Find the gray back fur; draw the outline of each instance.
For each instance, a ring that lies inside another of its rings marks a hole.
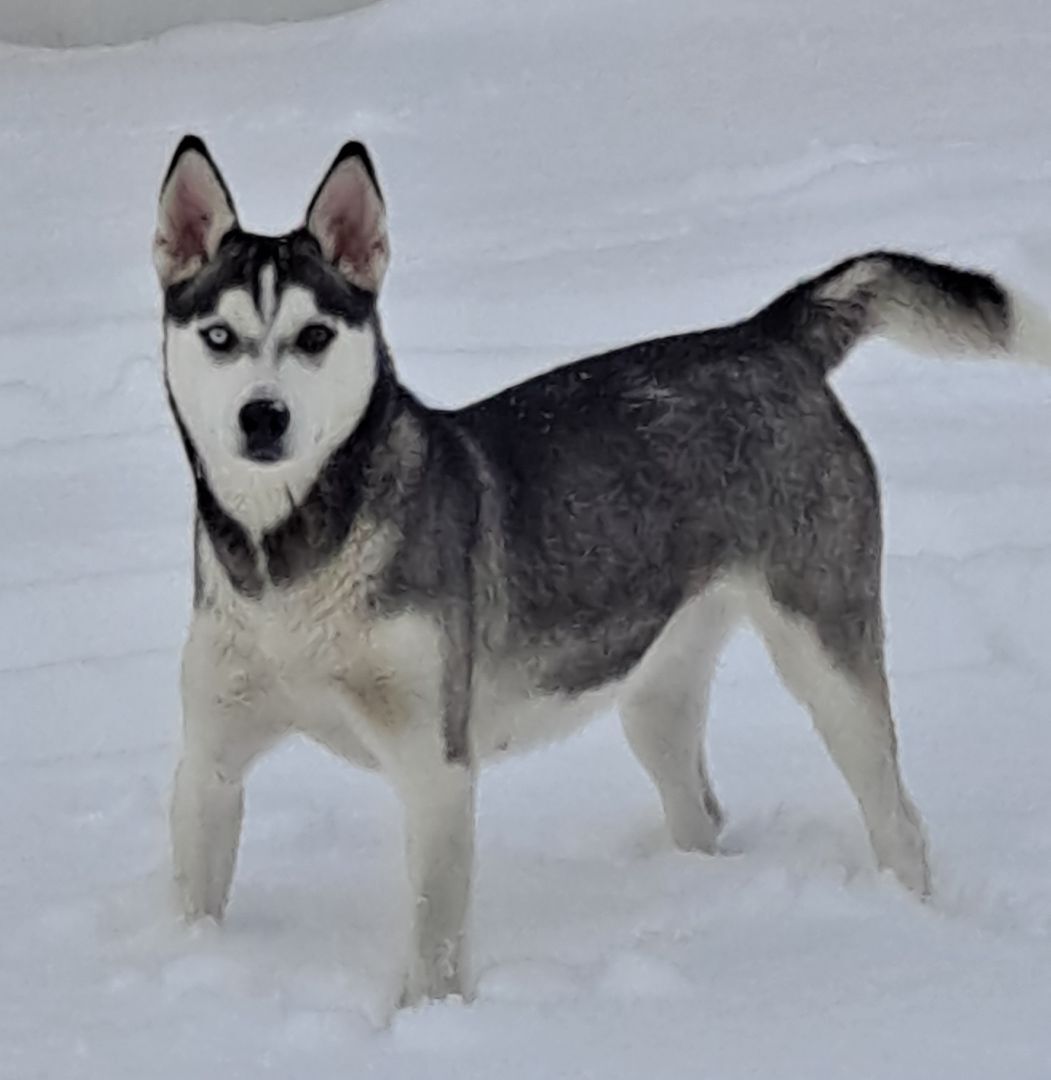
[[[288,589],[336,556],[358,513],[394,525],[398,543],[370,591],[379,610],[429,609],[445,621],[451,649],[463,651],[454,677],[469,684],[472,663],[517,669],[536,691],[575,695],[623,677],[638,663],[674,612],[722,574],[740,573],[758,576],[783,608],[811,621],[832,657],[862,678],[876,677],[881,667],[879,483],[865,446],[825,380],[854,344],[870,333],[921,330],[932,340],[996,350],[1010,339],[1010,307],[1005,292],[990,278],[900,254],[877,253],[852,259],[792,289],[750,319],[729,327],[643,342],[558,368],[459,411],[425,408],[399,382],[384,348],[372,404],[363,422],[335,454],[304,502],[264,536],[257,551],[236,524],[210,516],[206,479],[198,474],[198,499],[203,525],[236,587],[249,594],[267,588]],[[451,756],[464,752],[466,737],[462,730],[446,732]]]

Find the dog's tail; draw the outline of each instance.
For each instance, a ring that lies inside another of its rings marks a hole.
[[[870,336],[884,336],[912,350],[923,353],[1011,357],[1051,365],[1051,322],[1036,305],[1011,292],[990,276],[903,254],[878,251],[854,257],[789,290],[756,316],[758,327],[767,336],[801,345],[810,362],[816,363],[824,376],[844,360],[852,347]]]

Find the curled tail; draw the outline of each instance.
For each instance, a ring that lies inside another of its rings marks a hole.
[[[884,336],[914,351],[925,353],[994,356],[999,355],[1051,365],[1051,323],[1035,305],[1008,290],[991,276],[898,253],[877,251],[851,258],[788,291],[754,317],[763,333],[802,346],[810,362],[817,363],[823,375],[833,370],[856,344],[872,336]]]

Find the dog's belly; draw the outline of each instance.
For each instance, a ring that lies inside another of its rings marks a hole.
[[[478,679],[471,719],[472,746],[477,757],[482,759],[522,752],[569,736],[615,704],[621,684],[615,683],[577,695],[545,693],[522,686],[517,680],[483,675]]]
[[[363,623],[344,612],[328,621],[303,617],[303,610],[265,610],[251,628],[254,645],[289,714],[290,726],[358,765],[376,768],[376,739],[384,741],[412,714],[426,713],[439,732],[442,723],[440,629],[432,620],[408,614]],[[620,680],[576,695],[540,691],[524,671],[512,664],[483,662],[476,667],[469,726],[472,749],[477,760],[525,751],[569,736],[615,703],[622,684]]]
[[[470,722],[472,749],[477,760],[494,759],[524,752],[568,737],[615,704],[620,684],[613,685],[572,697],[560,694],[511,692],[505,684],[481,679],[476,692]],[[294,707],[294,728],[354,764],[371,770],[378,767],[377,759],[368,747],[372,725],[350,698],[327,680],[305,677],[283,680],[285,694]],[[437,727],[442,721],[437,709],[432,720]]]
[[[308,678],[286,680],[283,689],[291,708],[291,728],[356,766],[373,771],[379,767],[378,759],[369,745],[368,720],[361,714],[352,709],[346,695],[334,690],[331,683]]]

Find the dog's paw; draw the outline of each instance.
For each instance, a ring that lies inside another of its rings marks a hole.
[[[226,904],[207,897],[181,891],[177,897],[177,906],[180,911],[185,922],[190,924],[202,921],[210,921],[221,925],[225,915]]]
[[[674,815],[669,814],[668,824],[674,844],[683,851],[714,855],[718,853],[718,827],[702,804],[698,803],[684,808],[678,808]]]
[[[725,815],[720,802],[713,792],[709,789],[704,791],[703,800],[704,806],[708,814],[711,819],[717,834],[721,832],[725,823]]]
[[[425,963],[421,961],[412,965],[404,980],[398,1003],[398,1009],[412,1008],[428,1001],[440,1001],[457,997],[466,1003],[471,1001],[466,982],[459,965],[447,962]]]
[[[901,859],[895,864],[883,863],[880,868],[894,877],[901,886],[922,902],[929,902],[932,897],[932,881],[930,867],[925,853],[910,853],[910,857]]]
[[[177,877],[172,881],[171,892],[172,905],[184,923],[191,926],[199,923],[220,925],[225,915],[226,898],[209,895],[209,890],[193,887],[183,878]]]

